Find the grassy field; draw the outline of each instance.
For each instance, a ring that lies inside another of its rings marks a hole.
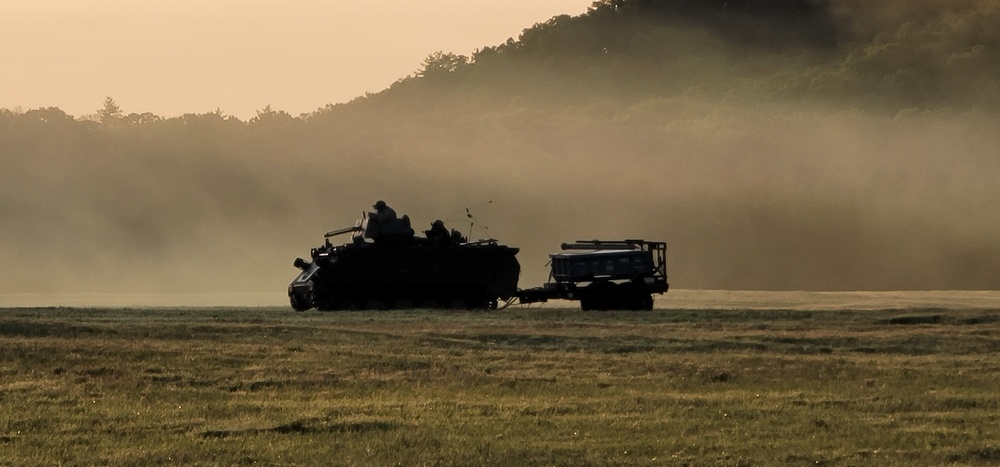
[[[996,465],[1000,456],[1000,310],[791,311],[661,310],[637,313],[603,313],[539,308],[476,314],[443,311],[319,313],[258,309],[0,309],[0,465],[106,464],[348,465],[941,465]]]

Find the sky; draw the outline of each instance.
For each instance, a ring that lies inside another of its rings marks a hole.
[[[3,0],[0,4],[0,108],[27,110],[55,106],[76,117],[95,113],[111,96],[126,114],[149,112],[165,117],[222,110],[224,114],[249,119],[266,106],[298,115],[386,88],[395,81],[415,72],[429,53],[440,51],[469,55],[477,49],[515,38],[526,28],[560,14],[580,15],[594,0],[365,0],[288,0],[280,2],[265,0]]]

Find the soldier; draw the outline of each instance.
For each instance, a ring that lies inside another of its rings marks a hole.
[[[396,212],[390,207],[382,200],[379,200],[372,206],[376,211],[376,218],[379,222],[383,224],[388,221],[395,220],[397,217]]]
[[[441,246],[445,246],[449,245],[451,240],[449,232],[445,227],[443,221],[439,220],[435,220],[431,225],[431,229],[426,231],[425,232],[427,238],[432,245]]]

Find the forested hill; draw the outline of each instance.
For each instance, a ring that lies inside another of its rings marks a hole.
[[[565,240],[640,237],[669,241],[671,285],[683,288],[796,289],[931,289],[1000,287],[1000,158],[1000,2],[984,0],[831,1],[785,0],[605,0],[578,16],[559,16],[525,29],[517,39],[484,47],[467,57],[444,51],[432,53],[416,72],[384,90],[296,117],[268,106],[247,122],[218,112],[164,118],[108,100],[93,116],[69,116],[57,108],[0,111],[0,260],[4,265],[0,292],[103,291],[273,291],[280,294],[295,272],[290,261],[321,241],[321,233],[350,224],[378,198],[411,217],[418,229],[439,217],[474,238],[490,236],[522,248],[522,286],[536,286],[546,278],[545,255]],[[470,225],[464,209],[471,206],[479,225]]]
[[[383,95],[394,101],[423,87],[499,92],[508,97],[513,95],[578,104],[600,99],[635,101],[659,97],[691,96],[695,97],[819,103],[892,112],[904,109],[961,109],[1000,110],[1000,7],[995,2],[980,0],[857,1],[853,0],[603,0],[581,16],[559,16],[525,30],[517,40],[479,50],[469,57],[448,53],[431,55],[416,76],[401,81]]]

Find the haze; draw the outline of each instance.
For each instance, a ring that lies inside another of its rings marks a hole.
[[[642,238],[668,241],[670,285],[680,289],[819,290],[871,290],[1000,289],[1000,56],[1000,2],[993,0],[923,0],[887,2],[795,0],[622,0],[552,19],[547,12],[475,44],[417,46],[400,71],[358,88],[362,98],[319,95],[339,88],[327,82],[312,83],[314,68],[354,76],[383,62],[364,42],[344,47],[364,51],[350,60],[326,60],[327,45],[296,47],[325,36],[315,21],[301,31],[273,32],[267,21],[290,13],[261,7],[241,14],[242,3],[215,3],[201,14],[244,29],[228,31],[206,19],[173,19],[164,4],[143,14],[201,28],[189,34],[157,35],[155,54],[228,76],[226,85],[198,81],[197,69],[155,68],[148,77],[169,76],[156,86],[115,74],[82,73],[117,81],[96,92],[77,111],[60,97],[0,113],[0,261],[5,267],[0,293],[135,292],[147,293],[282,292],[296,272],[291,261],[322,241],[321,233],[349,225],[377,199],[384,199],[422,231],[437,217],[475,239],[491,236],[521,249],[522,287],[537,286],[547,278],[546,255],[567,240],[600,238]],[[72,87],[75,58],[67,54],[51,61],[64,83],[31,83],[52,97]],[[418,13],[407,3],[366,12],[402,20]],[[302,110],[270,97],[286,91],[304,95]],[[409,49],[415,36],[392,36],[383,50]],[[89,55],[134,72],[129,57]],[[221,100],[229,94],[248,106],[243,117]],[[446,54],[422,63],[435,50],[473,55],[471,63]],[[490,232],[471,226],[463,211],[469,206]],[[105,3],[102,12],[137,11],[135,5]],[[412,22],[442,38],[452,35],[424,20]],[[95,115],[107,95],[122,107]],[[241,67],[270,61],[282,64],[252,73]],[[467,4],[433,4],[446,10],[473,12]],[[256,87],[227,94],[252,77]],[[66,9],[53,9],[60,18],[76,18]],[[225,63],[215,59],[230,53],[239,58]],[[374,44],[390,33],[365,36]],[[91,116],[73,119],[58,109]],[[136,89],[134,99],[116,89]]]
[[[224,0],[11,0],[0,3],[0,56],[4,61],[0,77],[0,109],[58,107],[71,115],[84,116],[97,112],[106,97],[112,96],[126,111],[147,112],[166,117],[219,110],[246,120],[267,106],[296,115],[381,90],[417,70],[424,58],[435,50],[468,55],[479,48],[504,42],[532,25],[559,14],[584,13],[592,0],[446,0],[408,1],[289,0],[284,2]]]

